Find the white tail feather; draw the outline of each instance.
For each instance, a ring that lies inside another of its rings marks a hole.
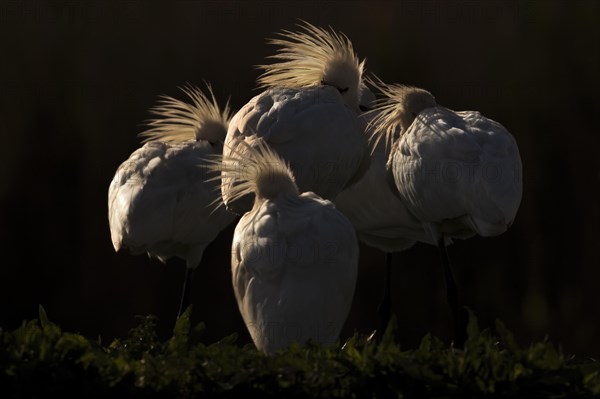
[[[157,117],[147,122],[149,129],[139,135],[145,138],[144,142],[152,141],[177,142],[192,140],[207,140],[213,142],[224,141],[231,116],[230,106],[228,100],[222,112],[216,100],[210,84],[206,83],[210,98],[198,88],[190,85],[179,88],[191,99],[190,103],[167,96],[162,96],[157,106],[153,107],[150,112]]]

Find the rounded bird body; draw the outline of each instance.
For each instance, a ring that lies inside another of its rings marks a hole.
[[[450,237],[465,238],[475,234],[482,236],[493,236],[505,232],[516,216],[522,193],[520,156],[515,140],[500,124],[474,111],[455,112],[439,106],[421,111],[401,138],[392,160],[393,176],[400,194],[412,213],[424,223],[437,223],[442,234]]]
[[[195,268],[200,262],[204,250],[217,234],[234,220],[234,215],[221,208],[214,210],[209,206],[218,199],[219,182],[207,180],[206,170],[200,167],[212,156],[222,153],[222,145],[218,140],[223,140],[227,127],[229,109],[220,112],[213,95],[212,101],[196,88],[183,89],[192,98],[192,105],[166,96],[160,105],[153,110],[159,117],[150,123],[151,129],[143,134],[151,140],[134,152],[118,169],[109,188],[108,205],[110,230],[115,251],[127,246],[133,253],[146,253],[163,261],[174,256],[185,260],[189,268]]]
[[[493,236],[503,233],[512,224],[519,206],[522,194],[522,167],[517,144],[513,137],[502,125],[474,111],[455,112],[437,105],[432,95],[425,90],[399,85],[386,85],[381,82],[378,86],[387,97],[378,107],[379,114],[372,121],[377,139],[385,138],[386,145],[394,141],[394,132],[401,127],[402,133],[393,145],[388,165],[392,172],[395,184],[402,201],[413,215],[423,224],[425,230],[434,242],[443,237],[467,238],[475,234],[483,236]]]
[[[245,147],[245,152],[237,150],[231,155],[223,158],[223,163],[216,165],[217,169],[232,172],[251,169],[253,173],[240,173],[241,185],[232,187],[231,196],[235,198],[253,191],[256,196],[252,209],[242,216],[235,230],[232,248],[232,282],[240,311],[257,348],[267,353],[271,353],[295,341],[301,343],[311,339],[324,344],[332,344],[337,339],[350,308],[356,282],[358,258],[358,244],[352,224],[330,203],[311,192],[300,193],[289,168],[264,142],[258,141],[253,147],[243,142],[236,148]]]
[[[228,156],[237,146],[241,139],[251,146],[258,140],[263,140],[290,164],[300,191],[311,191],[326,199],[333,199],[341,190],[355,182],[366,170],[369,162],[367,141],[363,134],[364,128],[358,118],[364,63],[359,62],[350,42],[346,37],[335,32],[304,24],[302,33],[284,32],[283,38],[270,42],[282,47],[274,57],[281,62],[261,67],[265,70],[258,83],[267,90],[250,100],[232,119],[225,142],[224,156]],[[239,213],[247,211],[252,203],[252,196],[233,201],[228,197],[229,187],[223,186],[223,198],[227,208]]]
[[[233,117],[228,133],[224,150],[225,157],[238,149],[237,143],[241,139],[251,146],[258,140],[264,140],[284,159],[289,162],[300,191],[311,191],[326,199],[332,199],[351,182],[367,156],[367,140],[361,132],[364,128],[354,112],[345,106],[337,90],[329,86],[317,86],[303,89],[279,88],[269,89],[254,98]],[[252,201],[250,197],[236,207],[248,210]],[[228,188],[223,185],[223,195],[225,203],[229,206]],[[242,146],[238,150],[244,152],[246,147]]]
[[[219,186],[218,182],[206,182],[206,171],[199,167],[208,157],[215,154],[213,146],[207,142],[194,140],[181,143],[150,142],[134,152],[118,169],[109,190],[109,212],[111,234],[116,251],[123,247],[129,248],[133,254],[146,253],[163,261],[173,256],[186,260],[188,267],[194,268],[199,264],[206,246],[213,241],[219,231],[231,223],[234,217],[223,209],[213,212],[208,205],[215,201]]]

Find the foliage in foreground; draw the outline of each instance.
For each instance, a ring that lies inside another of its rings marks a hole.
[[[251,346],[239,347],[234,335],[207,346],[200,341],[203,325],[190,328],[189,310],[179,320],[170,339],[161,343],[155,331],[156,318],[150,316],[143,318],[125,341],[116,340],[107,347],[80,335],[61,331],[60,327],[48,320],[44,310],[41,306],[38,320],[29,321],[14,331],[0,331],[0,390],[3,398],[18,397],[45,397],[51,393],[76,395],[80,397],[192,397],[207,393],[219,397],[239,397],[243,395],[266,397],[375,397],[471,397],[476,396],[549,397],[600,396],[600,362],[567,360],[546,340],[524,348],[517,346],[510,332],[499,321],[496,328],[500,341],[488,330],[479,331],[476,318],[471,315],[468,330],[469,337],[464,352],[445,346],[440,340],[429,335],[425,336],[417,350],[402,350],[394,342],[392,329],[388,329],[380,344],[370,343],[365,337],[355,336],[342,345],[330,349],[309,343],[306,347],[294,346],[273,356],[264,356]]]

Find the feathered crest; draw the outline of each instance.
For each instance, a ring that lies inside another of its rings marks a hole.
[[[231,111],[228,100],[222,112],[213,93],[211,85],[205,82],[210,98],[198,88],[189,84],[179,88],[191,99],[190,103],[167,96],[161,96],[157,106],[150,109],[151,114],[155,115],[156,119],[151,119],[146,123],[150,128],[139,135],[145,138],[144,142],[152,141],[175,142],[204,139],[213,142],[224,141],[231,116]]]
[[[373,150],[376,148],[380,140],[385,140],[386,148],[391,148],[398,135],[405,133],[402,130],[402,121],[411,116],[406,114],[412,112],[407,107],[407,102],[416,102],[414,98],[422,98],[419,102],[425,104],[430,99],[435,102],[433,96],[426,90],[411,86],[399,84],[387,84],[374,74],[373,77],[367,77],[367,82],[379,91],[385,97],[375,100],[375,106],[368,112],[374,115],[367,125],[372,131],[369,139]],[[417,108],[412,116],[414,118],[421,109]]]
[[[232,154],[228,156],[217,156],[208,163],[210,171],[223,173],[210,180],[217,180],[222,178],[222,185],[230,188],[227,196],[232,203],[249,194],[255,194],[259,197],[268,199],[273,198],[282,193],[298,193],[298,189],[292,172],[288,164],[273,151],[263,139],[258,138],[252,145],[241,139],[236,139],[233,144],[227,146]]]
[[[259,87],[263,88],[276,86],[289,87],[301,87],[312,86],[320,84],[323,77],[324,68],[333,63],[344,63],[356,71],[360,83],[364,69],[365,60],[360,61],[354,50],[351,42],[346,35],[334,31],[330,26],[328,30],[313,25],[305,21],[301,23],[296,25],[304,31],[299,32],[283,31],[279,34],[282,38],[268,40],[268,43],[281,47],[275,55],[268,57],[280,61],[269,65],[259,65],[258,68],[263,69],[264,73],[258,78]]]

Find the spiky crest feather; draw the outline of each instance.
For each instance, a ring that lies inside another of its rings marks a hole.
[[[191,99],[190,103],[165,95],[161,96],[157,106],[153,107],[150,112],[157,117],[146,122],[150,129],[138,134],[145,138],[144,142],[152,141],[173,142],[179,142],[196,139],[197,140],[220,141],[224,140],[231,117],[231,111],[228,100],[222,112],[219,106],[209,83],[205,83],[208,89],[210,98],[198,88],[189,84],[179,88]]]
[[[426,90],[407,85],[399,84],[387,84],[374,74],[373,78],[369,77],[366,79],[368,83],[378,90],[385,97],[376,99],[375,106],[368,112],[376,115],[369,121],[368,126],[372,131],[369,139],[373,150],[376,148],[380,140],[385,140],[386,148],[391,148],[401,127],[401,122],[406,112],[410,112],[406,109],[406,103],[407,95],[415,93],[430,96],[433,100],[433,96]],[[405,133],[402,130],[400,134]]]
[[[277,86],[282,87],[304,87],[317,85],[321,83],[326,66],[338,62],[345,63],[356,71],[360,83],[364,70],[365,60],[360,61],[354,50],[351,42],[345,34],[335,32],[330,26],[328,30],[317,27],[305,21],[297,25],[303,32],[293,32],[285,30],[279,34],[282,38],[278,39],[271,39],[267,42],[281,47],[275,55],[268,57],[281,61],[268,65],[257,66],[265,71],[258,79],[259,87],[264,88]]]
[[[257,139],[256,146],[252,146],[241,139],[237,139],[229,146],[232,156],[218,156],[209,162],[208,169],[214,172],[221,172],[222,174],[211,179],[216,180],[223,178],[222,184],[230,186],[229,196],[231,203],[249,194],[255,194],[260,198],[271,199],[280,194],[298,194],[298,190],[294,176],[289,166],[278,154],[273,151],[263,139]],[[228,184],[233,182],[237,184]]]

